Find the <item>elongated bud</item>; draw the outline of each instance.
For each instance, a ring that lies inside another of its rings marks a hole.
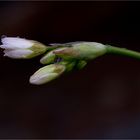
[[[45,64],[49,64],[54,62],[56,58],[56,55],[52,52],[54,51],[51,51],[46,54],[40,59],[40,63]]]
[[[39,42],[33,40],[29,40],[17,37],[5,37],[1,39],[2,43],[2,45],[0,45],[0,48],[6,49],[4,50],[4,54],[5,52],[4,56],[7,56],[11,58],[18,59],[27,59],[32,58],[39,55],[44,53],[47,49],[47,48],[48,47],[43,44]]]
[[[66,44],[62,44],[62,46],[65,48],[56,49],[53,51],[56,55],[61,57],[67,60],[72,59],[79,59],[90,60],[102,55],[106,53],[107,52],[106,47],[106,46],[100,43],[92,42],[77,42],[73,43],[69,44],[71,43],[69,43],[65,45]],[[66,47],[66,46],[70,46],[71,47]]]
[[[59,62],[60,64],[65,65],[66,69],[65,71],[68,72],[72,71],[76,64],[76,61],[63,61]]]
[[[79,70],[84,68],[87,64],[88,63],[84,60],[79,60],[76,65],[76,66]]]
[[[41,68],[37,71],[31,76],[29,81],[31,84],[38,85],[44,84],[53,80],[60,76],[65,70],[66,69],[64,65],[60,64],[51,64],[46,66],[45,66]]]

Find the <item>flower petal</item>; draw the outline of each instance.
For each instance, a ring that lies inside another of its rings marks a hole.
[[[3,45],[0,46],[2,48],[8,49],[6,48],[11,49],[23,49],[32,47],[34,43],[31,41],[26,39],[15,37],[5,37],[1,39],[1,40],[3,44]]]
[[[18,49],[16,50],[4,50],[4,54],[5,52],[4,56],[7,56],[11,58],[27,58],[25,57],[33,53],[33,51],[29,50],[22,49]]]
[[[12,50],[17,48],[10,46],[12,45],[0,45],[0,48],[5,49],[9,49]]]

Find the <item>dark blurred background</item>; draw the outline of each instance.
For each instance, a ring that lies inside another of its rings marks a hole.
[[[39,68],[43,66],[39,62],[40,57],[29,60],[13,60],[2,56],[3,54],[2,50],[0,50],[0,138],[140,138],[140,61],[134,59],[121,56],[111,55],[106,55],[88,63],[88,64],[82,71],[74,71],[68,74],[62,76],[58,79],[51,82],[45,85],[38,86],[30,85],[28,82],[29,77]],[[0,35],[15,36],[36,40],[46,44],[53,43],[61,43],[75,41],[93,41],[130,49],[140,51],[140,2],[119,2],[111,1],[105,2],[101,1],[79,2],[70,1],[68,2],[64,1],[58,2],[53,1],[31,2],[7,2],[0,1]]]

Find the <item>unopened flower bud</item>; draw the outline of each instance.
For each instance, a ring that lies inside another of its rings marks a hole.
[[[57,49],[53,51],[56,55],[63,58],[67,60],[70,59],[81,59],[88,60],[93,59],[106,53],[107,51],[106,46],[100,43],[92,42],[77,42],[73,43],[67,43],[66,45],[64,44],[60,45],[64,47],[63,48]]]
[[[39,42],[33,40],[29,40],[17,37],[5,37],[1,39],[2,43],[2,45],[0,45],[0,48],[6,49],[4,50],[4,54],[5,52],[4,56],[7,56],[11,58],[18,59],[27,59],[32,58],[39,55],[44,53],[47,49],[47,47],[43,44]]]
[[[63,61],[59,62],[59,63],[66,66],[66,70],[64,71],[68,72],[72,71],[76,64],[76,61]]]
[[[80,69],[84,68],[87,64],[88,63],[84,60],[79,60],[77,63],[76,67],[80,70]]]
[[[52,64],[45,66],[41,68],[37,71],[31,76],[29,81],[31,84],[38,85],[44,84],[53,80],[60,76],[65,70],[65,66],[61,64]]]
[[[49,52],[43,56],[40,60],[40,63],[45,64],[49,64],[54,62],[56,57],[56,55],[52,52],[54,51],[51,51]]]

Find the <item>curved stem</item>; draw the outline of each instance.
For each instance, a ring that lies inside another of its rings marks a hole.
[[[140,52],[129,50],[125,48],[120,48],[109,45],[105,45],[107,46],[106,50],[107,48],[107,53],[113,54],[117,54],[130,57],[138,59],[140,59]]]

